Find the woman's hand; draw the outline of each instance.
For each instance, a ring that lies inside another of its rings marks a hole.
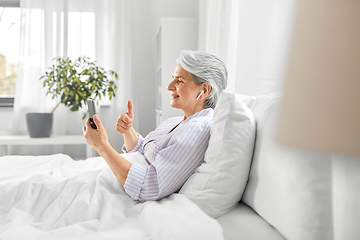
[[[130,129],[131,129],[134,115],[133,113],[132,106],[132,102],[129,100],[127,103],[127,107],[128,111],[120,116],[117,120],[116,125],[116,131],[117,131],[122,134],[124,134],[129,133]]]
[[[116,129],[119,133],[123,134],[125,147],[127,151],[127,152],[132,150],[137,144],[139,137],[138,135],[132,126],[132,124],[134,116],[132,102],[129,100],[127,103],[127,107],[128,111],[120,116],[117,120],[116,125]]]
[[[94,115],[93,120],[97,127],[97,129],[93,129],[90,124],[90,119],[88,119],[84,127],[83,128],[83,133],[86,140],[88,144],[92,146],[96,151],[100,153],[101,150],[105,148],[106,145],[109,145],[108,138],[106,131],[97,115]]]
[[[85,138],[89,145],[90,145],[102,156],[109,166],[117,179],[124,186],[130,168],[132,164],[120,155],[115,149],[111,147],[110,143],[108,141],[108,137],[106,131],[97,115],[94,115],[93,120],[97,127],[97,129],[93,129],[90,124],[90,120],[88,119],[84,127],[83,126],[83,131]]]

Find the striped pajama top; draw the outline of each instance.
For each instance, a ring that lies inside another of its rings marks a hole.
[[[144,138],[139,134],[139,139],[136,146],[129,152],[139,152],[142,154],[149,165],[148,167],[135,163],[130,168],[124,187],[126,193],[135,200],[144,201],[161,199],[179,190],[185,182],[194,172],[203,161],[206,149],[207,149],[210,136],[210,131],[213,120],[213,108],[207,108],[192,115],[182,122],[183,117],[170,118],[162,123],[155,130],[151,132]],[[171,130],[178,124],[179,124],[172,132]],[[124,145],[122,149],[126,152]]]

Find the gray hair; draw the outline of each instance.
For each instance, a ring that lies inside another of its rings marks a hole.
[[[200,84],[206,83],[210,85],[212,89],[208,95],[205,99],[204,108],[215,108],[217,102],[220,95],[227,85],[227,70],[225,65],[219,58],[212,54],[198,51],[185,50],[181,52],[177,62],[183,69],[190,73],[191,77],[197,85],[202,85]]]

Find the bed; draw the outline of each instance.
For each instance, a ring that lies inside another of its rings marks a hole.
[[[61,154],[44,156],[6,156],[0,157],[0,239],[4,240],[9,239],[223,239],[222,229],[217,221],[208,216],[195,204],[185,196],[181,194],[174,194],[159,201],[152,201],[141,203],[133,200],[126,194],[106,163],[101,157],[90,158],[85,160],[75,161],[67,155]]]

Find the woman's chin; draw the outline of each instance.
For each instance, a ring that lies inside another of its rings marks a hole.
[[[171,100],[170,105],[172,108],[179,108],[177,104],[172,101]]]

